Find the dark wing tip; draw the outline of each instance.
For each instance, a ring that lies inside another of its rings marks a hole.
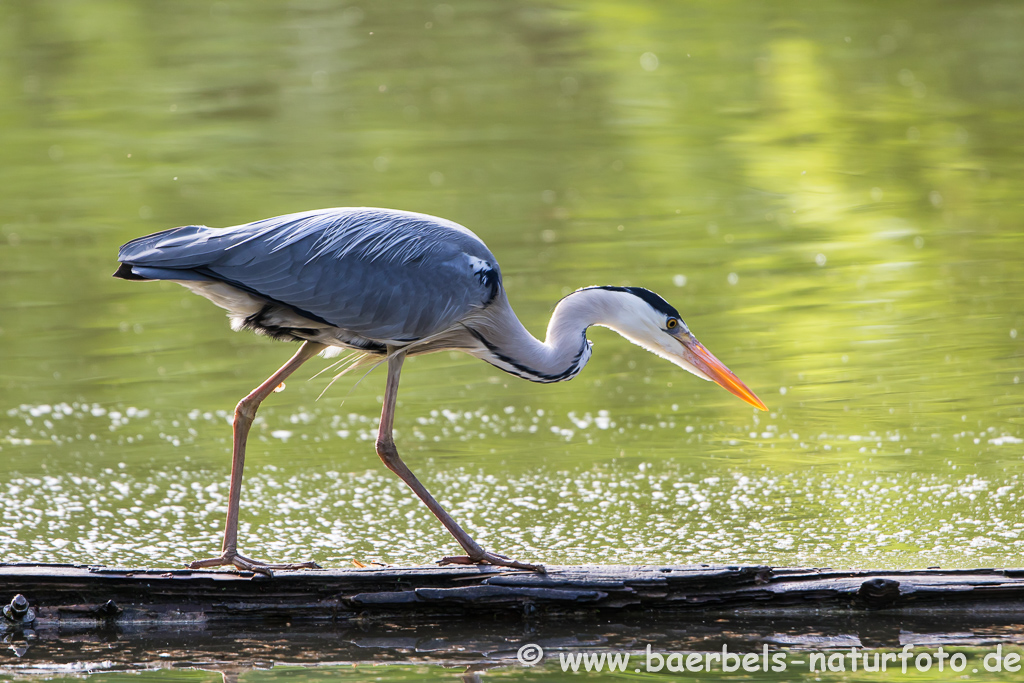
[[[118,268],[112,275],[112,277],[118,278],[126,280],[141,281],[147,280],[147,278],[138,275],[134,273],[130,264],[124,263],[120,263]]]

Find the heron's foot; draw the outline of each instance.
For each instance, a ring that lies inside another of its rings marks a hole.
[[[477,559],[469,556],[453,556],[445,557],[438,561],[440,566],[456,564],[466,565],[479,564],[486,564],[546,573],[544,566],[520,562],[503,555],[489,552],[484,552],[482,556]]]
[[[311,561],[295,563],[270,563],[252,559],[235,552],[226,552],[218,557],[194,561],[186,566],[191,569],[201,569],[213,567],[230,565],[244,571],[250,571],[272,577],[275,570],[321,569],[319,565]]]

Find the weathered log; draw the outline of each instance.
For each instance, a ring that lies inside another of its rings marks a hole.
[[[732,566],[624,566],[550,567],[545,575],[484,566],[341,569],[276,573],[273,577],[223,571],[128,569],[72,565],[0,564],[0,599],[6,604],[19,594],[28,599],[0,621],[0,632],[11,647],[0,660],[0,671],[25,672],[58,668],[65,664],[123,669],[187,666],[231,670],[274,662],[291,664],[384,662],[456,664],[514,663],[518,647],[538,643],[549,653],[568,650],[605,650],[716,651],[726,644],[732,649],[885,647],[1024,643],[1024,570],[1001,569],[870,571]]]
[[[0,599],[10,601],[17,593],[26,596],[39,622],[202,622],[265,618],[294,620],[396,620],[409,623],[446,616],[474,619],[514,616],[539,621],[597,613],[634,612],[661,614],[699,611],[768,612],[778,615],[810,610],[850,611],[883,610],[903,613],[945,611],[1000,611],[1024,615],[1024,570],[1002,569],[873,571],[735,566],[557,566],[540,573],[487,566],[403,567],[281,571],[270,577],[246,572],[174,569],[128,569],[94,566],[14,563],[0,565]]]

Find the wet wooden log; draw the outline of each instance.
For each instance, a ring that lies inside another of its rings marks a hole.
[[[912,570],[891,571],[776,568],[761,566],[551,566],[545,574],[480,566],[358,568],[277,572],[272,578],[247,572],[112,568],[98,566],[0,563],[0,600],[7,605],[18,593],[26,597],[36,624],[205,624],[236,621],[400,623],[411,625],[457,619],[462,622],[495,619],[550,623],[593,616],[641,614],[652,623],[674,616],[706,612],[781,616],[803,614],[886,612],[890,614],[986,613],[1024,618],[1024,569]],[[7,628],[17,626],[16,618],[7,620]]]
[[[0,674],[196,668],[217,670],[228,680],[254,667],[397,663],[471,667],[518,666],[519,647],[539,647],[556,662],[560,653],[620,651],[642,656],[645,646],[661,652],[716,652],[726,645],[735,652],[810,650],[1024,644],[1024,570],[845,571],[749,566],[551,567],[545,575],[483,567],[427,567],[279,572],[272,578],[228,571],[146,570],[67,565],[0,564],[0,599],[9,608],[0,620]],[[18,593],[27,600],[11,602]]]

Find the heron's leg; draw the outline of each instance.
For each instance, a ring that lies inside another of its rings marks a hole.
[[[233,427],[233,450],[227,515],[221,556],[192,562],[188,566],[193,569],[233,564],[237,568],[271,575],[273,569],[318,568],[314,562],[307,562],[283,564],[271,564],[244,557],[237,552],[237,540],[240,498],[247,437],[260,403],[268,396],[289,376],[307,360],[327,347],[322,344],[306,341],[289,361],[269,378],[239,402],[235,409]]]
[[[471,538],[427,490],[400,458],[393,439],[394,416],[401,369],[405,358],[405,353],[401,351],[396,352],[389,346],[388,372],[382,411],[376,444],[377,453],[385,465],[405,482],[452,535],[466,552],[467,556],[442,558],[440,564],[479,564],[483,563],[537,571],[543,571],[543,566],[522,563],[498,554],[488,552]]]

